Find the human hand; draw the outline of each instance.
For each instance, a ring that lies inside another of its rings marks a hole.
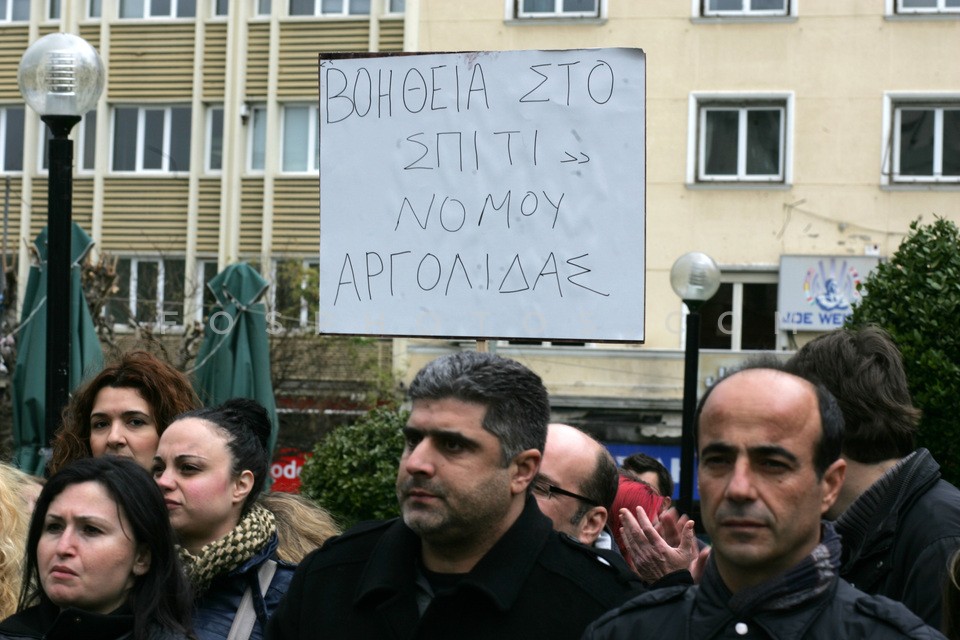
[[[692,569],[693,563],[699,559],[699,551],[694,533],[694,522],[688,519],[676,519],[676,512],[659,523],[664,534],[663,536],[650,521],[643,509],[638,507],[635,515],[626,509],[620,509],[623,542],[628,552],[628,563],[645,583],[652,584],[667,574],[684,569]]]

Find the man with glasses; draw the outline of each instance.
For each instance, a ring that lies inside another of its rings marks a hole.
[[[546,442],[539,472],[533,483],[533,491],[541,511],[553,521],[554,529],[566,534],[586,545],[596,545],[600,548],[611,549],[612,541],[605,529],[618,487],[618,476],[615,462],[604,446],[587,434],[569,425],[553,423],[548,425]]]
[[[406,426],[396,486],[402,517],[390,521],[361,524],[327,543],[300,564],[286,596],[269,624],[267,637],[275,640],[301,638],[455,638],[459,639],[522,638],[579,639],[588,623],[642,589],[638,578],[570,537],[559,535],[539,509],[530,489],[540,467],[550,413],[546,389],[538,375],[516,362],[487,353],[457,352],[434,360],[418,373],[408,389],[413,408]]]

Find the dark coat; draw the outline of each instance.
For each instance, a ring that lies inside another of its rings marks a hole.
[[[706,640],[725,639],[814,640],[880,640],[909,638],[945,640],[939,632],[930,627],[900,604],[882,597],[870,596],[857,590],[844,581],[834,577],[830,586],[823,592],[791,608],[775,610],[756,608],[750,615],[738,616],[727,605],[731,594],[723,589],[711,588],[711,582],[704,580],[700,586],[666,588],[642,594],[621,607],[604,615],[589,627],[582,640]]]
[[[199,640],[226,640],[244,593],[249,585],[252,589],[254,609],[258,617],[249,639],[259,640],[263,638],[266,621],[274,611],[289,587],[296,566],[276,560],[277,537],[273,538],[257,553],[239,567],[226,574],[217,576],[198,600],[193,615],[193,628]],[[258,583],[258,571],[261,565],[272,558],[279,563],[266,594],[261,594]]]
[[[50,604],[41,604],[26,609],[0,622],[0,640],[130,640],[133,636],[133,615],[117,613],[106,615],[96,614],[69,608],[62,611]],[[149,631],[150,640],[187,640],[187,635],[156,627]]]
[[[869,522],[860,531],[838,525],[837,529],[842,537],[843,551],[840,576],[863,592],[885,596],[903,603],[931,626],[940,627],[942,592],[946,577],[948,560],[960,546],[960,490],[940,478],[939,466],[927,449],[919,449],[913,457],[905,462],[896,479],[875,509]]]
[[[353,638],[367,640],[382,638],[491,639],[578,638],[589,622],[642,589],[637,576],[599,557],[596,551],[554,531],[551,522],[539,510],[530,496],[520,517],[480,561],[453,589],[437,594],[420,617],[417,602],[420,549],[420,538],[399,519],[361,525],[332,540],[302,562],[294,577],[290,590],[269,624],[267,637],[273,640]]]

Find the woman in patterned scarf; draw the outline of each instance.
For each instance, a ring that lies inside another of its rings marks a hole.
[[[295,566],[276,559],[277,529],[274,515],[257,502],[269,469],[268,441],[270,422],[265,409],[255,401],[236,398],[216,407],[190,411],[177,417],[161,436],[154,461],[154,478],[163,492],[172,525],[179,538],[181,556],[196,593],[194,629],[200,640],[222,640],[228,637],[261,639],[268,618],[287,589]]]

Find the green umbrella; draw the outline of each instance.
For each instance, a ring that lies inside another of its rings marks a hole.
[[[13,419],[14,463],[23,470],[36,475],[42,475],[47,460],[43,450],[49,445],[45,441],[46,349],[47,306],[46,302],[47,280],[47,228],[43,228],[34,242],[39,259],[37,264],[31,266],[23,303],[18,338],[17,360],[13,376]],[[81,286],[81,264],[94,244],[77,223],[72,223],[71,255],[72,259],[69,307],[71,335],[69,382],[70,390],[75,389],[87,373],[98,371],[104,366],[103,353]],[[56,313],[65,312],[62,301],[53,301],[52,309]]]
[[[198,352],[194,384],[202,402],[207,406],[219,404],[230,398],[241,397],[254,399],[265,407],[271,419],[272,427],[269,445],[272,454],[277,438],[277,415],[273,390],[264,304],[259,301],[269,285],[257,271],[244,261],[229,266],[213,278],[208,285],[216,299],[216,308],[206,323],[204,340]]]

